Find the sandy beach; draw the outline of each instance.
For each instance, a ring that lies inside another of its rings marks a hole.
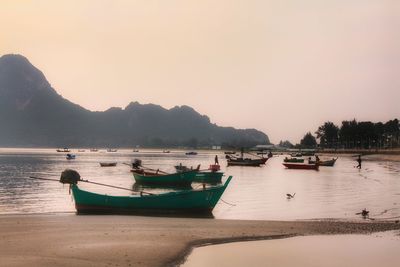
[[[214,244],[235,241],[256,240],[289,237],[299,235],[362,233],[400,229],[400,223],[390,222],[364,221],[359,222],[337,221],[256,221],[179,218],[125,216],[77,216],[73,214],[58,214],[56,215],[6,215],[0,216],[0,241],[1,260],[3,266],[175,266],[183,261],[193,247],[209,244]]]

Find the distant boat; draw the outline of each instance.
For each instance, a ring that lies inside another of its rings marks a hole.
[[[66,159],[68,160],[72,160],[76,158],[77,157],[73,154],[66,154]]]
[[[117,162],[100,162],[100,166],[103,167],[115,167],[117,164]]]
[[[225,151],[224,154],[227,155],[232,155],[237,153],[233,151],[232,151]]]
[[[317,170],[319,169],[319,165],[317,164],[310,164],[292,163],[283,163],[284,166],[289,169],[298,169],[313,170]]]
[[[139,152],[139,150],[135,149],[134,148],[133,152]]]
[[[170,153],[170,151],[168,150],[163,150],[163,153]]]
[[[330,160],[323,160],[325,161],[320,160],[318,163],[319,166],[329,167],[333,167],[337,159],[338,158],[334,158]],[[310,164],[314,164],[317,162],[315,161],[309,161]]]
[[[62,148],[64,149],[59,149],[55,150],[58,152],[62,152],[66,153],[70,152],[70,149],[66,148]]]
[[[189,151],[191,152],[187,152],[184,154],[189,155],[197,155],[198,153],[194,151]]]
[[[84,149],[80,149],[80,150],[77,151],[79,152],[85,152],[85,150]]]
[[[98,149],[93,148],[89,150],[91,151],[89,152],[98,152]]]
[[[237,157],[228,157],[227,160],[228,166],[259,166],[263,164],[265,164],[268,159],[268,158],[253,159],[249,158]]]
[[[293,157],[301,157],[304,155],[301,153],[291,153],[290,156]]]
[[[302,158],[289,158],[285,157],[284,162],[287,163],[304,163],[304,159]]]
[[[168,214],[175,213],[191,214],[206,213],[210,213],[217,203],[233,177],[230,176],[227,180],[224,185],[220,185],[196,190],[186,190],[156,194],[141,192],[136,195],[124,196],[113,196],[94,193],[80,189],[76,183],[71,185],[73,195],[75,202],[75,206],[78,213],[93,213],[97,214],[102,213],[127,213],[131,214],[156,213]]]
[[[117,152],[119,150],[115,149],[107,149],[107,152]]]

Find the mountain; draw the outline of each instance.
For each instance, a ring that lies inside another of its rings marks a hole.
[[[168,109],[152,104],[143,105],[133,101],[125,108],[111,108],[103,112],[93,112],[86,109],[65,99],[54,90],[41,71],[36,68],[24,57],[20,55],[5,55],[0,58],[0,146],[33,147],[50,147],[75,146],[98,147],[131,147],[137,145],[150,147],[181,146],[208,146],[212,145],[233,146],[252,146],[258,144],[269,144],[268,136],[262,132],[254,129],[235,129],[231,127],[221,127],[211,123],[208,117],[200,114],[188,106],[178,106]]]

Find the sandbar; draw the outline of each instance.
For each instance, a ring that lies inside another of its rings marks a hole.
[[[2,266],[176,266],[183,262],[193,247],[227,242],[281,238],[296,236],[323,234],[353,234],[358,233],[365,234],[374,232],[400,229],[400,223],[391,221],[335,221],[329,220],[313,221],[261,221],[208,219],[198,218],[182,218],[100,215],[50,214],[38,215],[0,215],[0,250]]]

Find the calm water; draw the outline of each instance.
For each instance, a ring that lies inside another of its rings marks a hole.
[[[122,164],[131,162],[135,158],[142,159],[143,165],[167,171],[173,171],[173,165],[181,163],[190,166],[200,165],[206,167],[213,162],[216,153],[218,153],[223,172],[234,177],[230,185],[213,213],[215,218],[236,219],[272,219],[276,220],[336,218],[354,219],[359,217],[356,213],[365,208],[369,209],[371,218],[388,219],[400,218],[400,161],[364,161],[362,171],[354,168],[356,164],[354,158],[347,156],[340,156],[334,168],[321,167],[320,171],[284,169],[282,163],[284,156],[272,157],[264,167],[227,167],[223,152],[201,152],[196,156],[186,156],[184,151],[172,151],[169,155],[153,150],[145,150],[135,153],[130,150],[119,150],[115,153],[99,152],[74,152],[77,156],[76,160],[66,160],[64,153],[58,153],[53,149],[0,149],[0,214],[62,212],[74,212],[74,204],[68,192],[68,187],[56,182],[27,179],[28,176],[50,177],[57,179],[64,169],[71,168],[77,170],[84,179],[123,187],[136,188],[128,166]],[[101,193],[125,195],[130,192],[81,183],[82,188]],[[102,168],[98,165],[103,161],[118,161],[118,167]],[[290,200],[286,199],[286,193],[296,193],[296,197]],[[193,187],[201,186],[194,183]]]
[[[369,267],[376,266],[395,267],[399,266],[400,260],[400,236],[398,231],[376,233],[369,235],[351,235],[317,236],[297,237],[285,239],[263,241],[241,242],[195,248],[193,252],[181,267],[187,267],[216,266],[220,267],[261,266],[285,267],[289,266],[306,267],[317,267],[321,266],[328,267],[358,266]]]

